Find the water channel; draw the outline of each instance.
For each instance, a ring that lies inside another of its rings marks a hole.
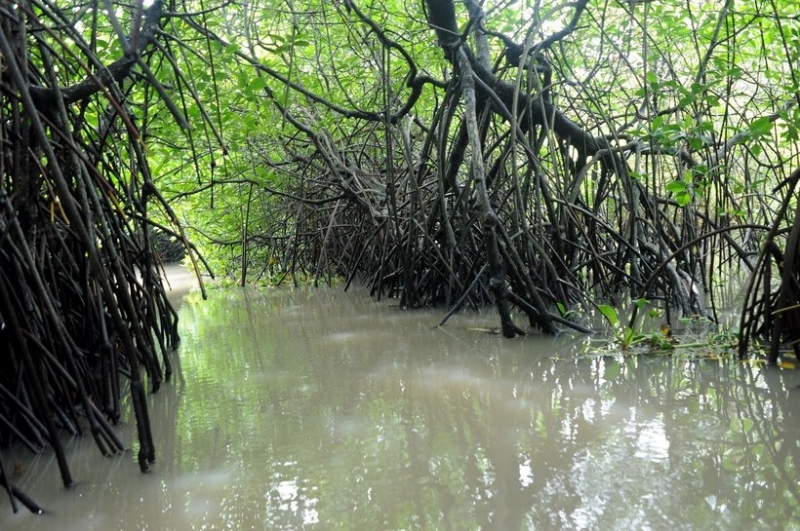
[[[151,398],[150,406],[158,457],[152,473],[141,475],[135,462],[135,434],[129,417],[120,432],[133,451],[117,458],[101,458],[90,436],[69,441],[69,458],[77,486],[62,488],[52,454],[3,453],[4,460],[15,462],[17,485],[48,510],[47,515],[12,514],[7,497],[0,497],[0,530],[148,530],[171,531],[196,530],[669,530],[800,529],[798,373],[720,360],[633,356],[587,351],[585,337],[530,337],[508,340],[475,329],[497,325],[492,315],[459,315],[437,329],[442,311],[402,311],[363,292],[332,289],[287,291],[230,289],[213,292],[208,302],[190,295],[180,306],[182,345],[175,358],[178,371],[173,381]]]

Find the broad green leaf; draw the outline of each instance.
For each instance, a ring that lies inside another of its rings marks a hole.
[[[666,191],[674,193],[680,193],[685,191],[687,187],[687,183],[683,181],[672,181],[665,186]]]
[[[251,80],[248,85],[248,91],[252,92],[256,92],[261,90],[265,88],[267,83],[265,79],[259,76],[254,76]]]
[[[677,104],[679,108],[684,108],[690,105],[695,102],[696,96],[697,95],[691,94],[686,96],[685,96],[679,100],[678,104]]]
[[[754,136],[758,136],[768,134],[771,130],[773,126],[773,121],[768,117],[761,117],[756,120],[749,126],[749,130]]]
[[[679,206],[684,207],[691,202],[692,196],[688,191],[683,191],[676,195],[675,199]]]
[[[619,322],[618,314],[616,309],[609,305],[605,304],[601,304],[597,306],[597,307],[600,312],[611,326],[616,326]]]

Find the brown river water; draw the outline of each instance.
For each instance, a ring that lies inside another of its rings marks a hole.
[[[135,462],[136,439],[132,419],[127,416],[119,432],[132,451],[116,458],[102,458],[89,435],[69,441],[69,460],[77,486],[64,490],[51,452],[35,457],[20,450],[3,452],[5,462],[18,464],[16,484],[48,510],[45,515],[12,514],[7,497],[0,497],[0,530],[161,530],[335,530],[358,531],[419,530],[671,530],[800,529],[800,443],[800,373],[726,361],[672,357],[625,356],[591,345],[584,336],[504,338],[474,329],[497,326],[493,315],[460,314],[438,329],[443,311],[401,311],[390,301],[376,301],[361,291],[343,293],[339,290],[229,290],[212,291],[208,302],[190,294],[180,306],[182,345],[176,355],[176,377],[151,398],[150,407],[158,459],[151,473],[141,475]]]

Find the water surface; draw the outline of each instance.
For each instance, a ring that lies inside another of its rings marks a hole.
[[[55,460],[49,453],[33,458],[21,452],[2,456],[22,467],[16,484],[49,510],[47,515],[12,514],[7,498],[0,499],[0,530],[21,530],[427,530],[601,530],[800,529],[798,505],[798,374],[718,361],[588,354],[582,337],[532,337],[509,340],[473,329],[496,326],[494,316],[459,315],[438,329],[441,311],[404,311],[357,291],[215,291],[205,303],[190,297],[180,307],[182,345],[176,357],[176,377],[150,400],[158,460],[151,474],[141,474],[135,462],[133,419],[127,418],[120,432],[134,452],[115,458],[102,458],[89,437],[69,441],[70,463],[78,485],[67,491],[60,486]]]

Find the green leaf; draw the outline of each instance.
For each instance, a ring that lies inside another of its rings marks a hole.
[[[624,328],[623,339],[623,346],[629,346],[633,344],[636,338],[636,334],[635,334],[633,329],[629,326]]]
[[[678,193],[685,192],[687,187],[687,183],[683,181],[672,181],[665,186],[666,191],[674,193]]]
[[[695,151],[700,150],[704,146],[704,142],[701,138],[696,136],[692,136],[687,138],[687,142],[691,148]]]
[[[619,322],[617,310],[613,306],[602,304],[597,306],[600,312],[611,326],[616,326]]]
[[[786,125],[786,130],[783,135],[784,139],[790,142],[795,142],[800,139],[800,135],[798,132],[798,128],[794,125],[790,123]]]
[[[757,119],[752,123],[748,129],[753,136],[759,136],[767,134],[770,132],[773,126],[773,121],[768,117],[762,117]]]
[[[693,93],[684,97],[679,100],[678,105],[679,108],[684,108],[690,105],[695,101],[696,97]]]
[[[698,94],[704,91],[708,88],[707,85],[702,84],[694,82],[693,82],[690,89],[692,94]]]
[[[266,84],[266,80],[262,77],[256,75],[249,83],[247,87],[247,92],[256,92],[261,90],[265,88]]]
[[[679,206],[684,207],[690,203],[692,198],[692,194],[687,191],[684,191],[677,194],[675,199]]]

